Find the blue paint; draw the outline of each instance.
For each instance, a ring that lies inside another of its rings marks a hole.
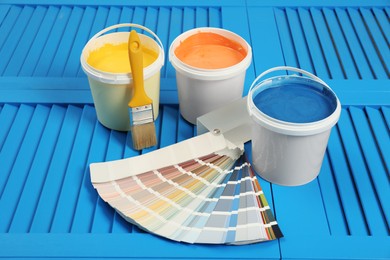
[[[306,123],[315,122],[326,118],[334,112],[337,106],[336,96],[327,88],[317,82],[296,77],[291,77],[287,78],[268,81],[254,93],[253,98],[254,103],[259,110],[272,118],[291,123]]]

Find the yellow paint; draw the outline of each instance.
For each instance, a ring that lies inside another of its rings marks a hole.
[[[128,103],[133,94],[132,84],[119,84],[114,81],[112,83],[102,82],[93,78],[89,77],[88,78],[98,118],[102,124],[109,128],[120,131],[129,131],[130,127],[128,107]],[[89,55],[86,59],[88,64],[93,67],[106,73],[126,73],[130,72],[130,65],[127,47],[128,43],[124,42],[119,44],[105,43],[101,48],[94,50],[90,50]],[[151,70],[148,74],[144,74],[145,79],[144,86],[146,93],[153,101],[153,109],[154,119],[158,118],[159,110],[160,84],[160,69],[155,71]],[[144,68],[152,63],[157,62],[158,54],[156,51],[144,47]]]
[[[128,52],[128,43],[123,43],[115,45],[111,44],[106,44],[102,47],[98,49],[91,51],[87,60],[88,64],[96,69],[107,72],[114,73],[127,73],[131,72],[129,57]],[[158,53],[150,49],[143,46],[143,67],[146,67],[153,63],[158,58]]]
[[[246,57],[247,53],[242,45],[219,34],[208,32],[200,32],[185,39],[175,50],[175,55],[183,62],[194,67],[206,69],[217,69],[229,67],[239,63]]]

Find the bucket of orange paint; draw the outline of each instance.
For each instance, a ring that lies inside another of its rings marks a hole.
[[[169,59],[176,71],[176,78],[181,115],[189,122],[195,124],[198,117],[242,97],[246,71],[251,63],[252,53],[250,45],[240,36],[230,31],[224,29],[208,27],[198,28],[187,31],[177,37],[172,43],[169,50]]]
[[[126,131],[130,130],[130,124],[128,110],[128,104],[133,94],[133,87],[132,75],[130,71],[130,64],[128,59],[127,44],[129,36],[129,32],[109,32],[116,29],[125,27],[138,28],[151,35],[150,37],[142,33],[138,33],[143,47],[144,55],[144,85],[146,93],[153,101],[153,109],[154,119],[158,117],[159,107],[160,85],[160,71],[164,63],[164,49],[160,40],[156,34],[146,27],[136,24],[119,24],[108,27],[97,33],[88,41],[83,50],[80,59],[82,68],[87,75],[94,102],[98,121],[108,128],[120,131]],[[96,55],[96,52],[101,51],[106,48],[103,59]],[[119,66],[120,70],[112,69]],[[127,65],[128,69],[124,69]]]

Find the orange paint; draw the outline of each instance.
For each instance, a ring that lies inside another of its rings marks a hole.
[[[199,68],[208,69],[218,69],[232,66],[242,61],[246,57],[247,53],[241,44],[215,33],[205,32],[200,32],[189,37],[179,44],[175,51],[175,54],[180,60],[188,65]]]

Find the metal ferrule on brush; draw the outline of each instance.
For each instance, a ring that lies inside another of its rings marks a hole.
[[[129,108],[130,124],[134,126],[137,125],[141,125],[154,122],[154,118],[153,109],[151,104],[142,106],[139,107]]]

